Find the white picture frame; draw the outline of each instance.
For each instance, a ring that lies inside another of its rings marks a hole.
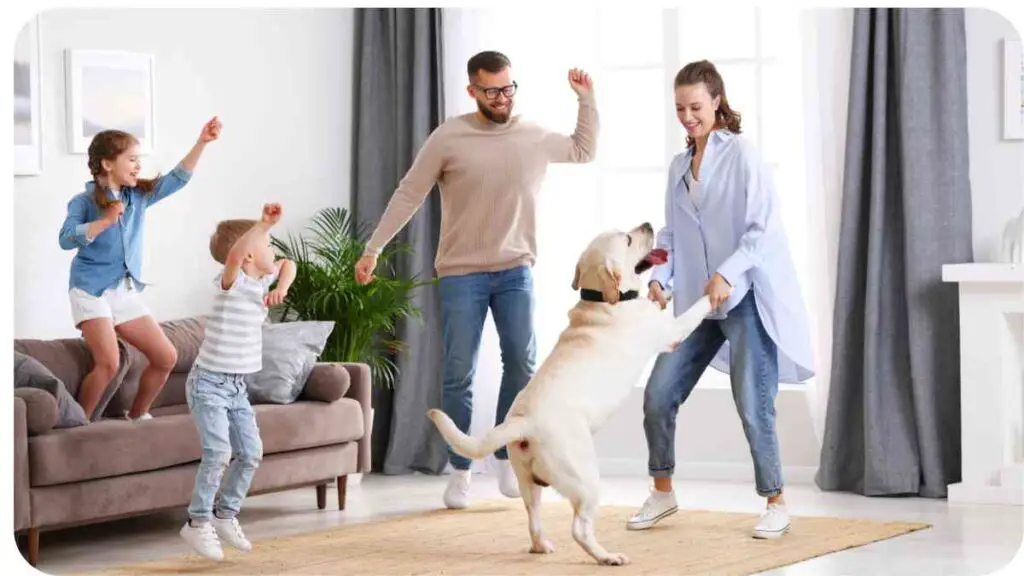
[[[42,171],[42,143],[40,81],[40,49],[39,20],[38,16],[28,22],[18,35],[15,43],[13,63],[14,70],[13,117],[14,176],[40,175]]]
[[[94,135],[104,129],[118,129],[129,133],[138,138],[141,154],[153,153],[155,140],[154,127],[154,61],[151,55],[130,52],[70,49],[65,51],[69,152],[75,154],[85,154]]]
[[[1004,39],[1003,43],[1004,51],[1004,78],[1003,139],[1008,140],[1024,140],[1024,55],[1022,55],[1022,46],[1020,40]]]

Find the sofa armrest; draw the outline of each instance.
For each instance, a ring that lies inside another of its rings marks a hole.
[[[35,436],[47,433],[57,425],[60,413],[60,409],[56,399],[52,394],[44,390],[28,387],[14,389],[14,396],[23,402],[25,409],[25,423],[28,436]]]
[[[14,530],[19,531],[29,528],[31,523],[30,502],[30,491],[28,443],[27,408],[26,402],[22,398],[14,396],[14,448],[13,452],[14,460],[13,470],[14,474]]]
[[[344,397],[352,398],[360,403],[363,411],[364,429],[364,435],[359,439],[358,450],[359,472],[368,474],[371,470],[371,443],[372,419],[371,415],[372,397],[371,370],[368,365],[360,363],[344,363],[340,364],[349,374],[351,383]]]

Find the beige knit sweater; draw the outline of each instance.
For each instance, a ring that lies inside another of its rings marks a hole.
[[[410,169],[399,184],[368,244],[367,253],[377,253],[405,226],[421,205],[435,183],[439,185],[442,206],[440,238],[435,263],[438,276],[460,275],[476,272],[505,270],[521,265],[532,265],[536,256],[536,197],[550,162],[588,163],[595,157],[599,120],[594,98],[590,96],[580,98],[576,128],[571,136],[555,133],[515,116],[506,124],[483,121],[473,113],[448,119],[428,137]]]

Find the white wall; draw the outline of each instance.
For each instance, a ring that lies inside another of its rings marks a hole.
[[[992,262],[998,260],[1002,230],[1007,220],[1018,213],[1024,204],[1024,141],[1002,140],[1003,80],[1003,38],[1020,39],[1020,32],[1000,14],[986,9],[966,9],[966,29],[970,174],[972,190],[973,242],[975,262]]]
[[[281,201],[285,212],[279,232],[300,231],[317,208],[349,205],[352,87],[352,9],[293,10],[120,10],[52,10],[40,15],[43,172],[40,176],[14,178],[15,266],[15,337],[74,337],[67,294],[69,264],[73,253],[60,251],[56,238],[70,199],[89,177],[85,155],[68,155],[65,121],[64,49],[71,48],[126,50],[155,55],[155,154],[143,158],[143,173],[167,172],[188,151],[207,118],[218,114],[225,125],[221,139],[208,147],[189,186],[151,210],[147,218],[145,275],[154,283],[143,296],[159,321],[206,312],[211,299],[210,282],[218,267],[208,253],[208,237],[219,219],[257,216],[264,201]]]

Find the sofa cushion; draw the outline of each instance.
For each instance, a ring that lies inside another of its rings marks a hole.
[[[333,363],[319,363],[313,368],[307,381],[301,397],[304,399],[325,402],[333,402],[345,396],[351,384],[351,378],[349,372],[342,365]]]
[[[27,431],[30,436],[41,434],[53,429],[58,419],[59,410],[56,399],[48,392],[35,388],[27,387],[23,388],[15,388],[14,393],[16,398],[21,398],[26,404],[26,423]]]
[[[187,407],[182,405],[153,410],[154,419],[134,422],[117,419],[108,419],[78,428],[58,430],[29,438],[29,448],[32,486],[47,486],[154,470],[198,461],[202,455],[197,431]],[[301,401],[286,405],[259,405],[254,407],[264,447],[264,455],[342,443],[363,437],[362,406],[354,399],[344,398],[332,403]]]
[[[49,427],[66,428],[80,426],[90,423],[82,407],[70,394],[61,380],[37,360],[25,354],[15,351],[14,356],[14,389],[34,389],[50,394],[56,401],[57,408],[56,421],[50,424]],[[30,417],[32,406],[29,405]]]
[[[14,341],[14,350],[37,360],[62,382],[71,396],[76,399],[82,379],[93,369],[93,358],[82,339],[68,339],[46,340],[20,339]],[[123,343],[119,342],[120,361],[118,370],[107,386],[94,413],[86,416],[95,421],[100,419],[121,385],[131,367],[131,358],[127,349]]]
[[[205,333],[205,318],[201,317],[186,318],[162,322],[160,326],[178,353],[176,365],[172,371],[176,373],[188,373],[198,356]]]
[[[155,408],[185,403],[184,385],[185,377],[190,370],[198,354],[205,332],[205,319],[200,316],[163,322],[159,324],[177,353],[177,360],[167,383],[151,406]],[[148,366],[148,361],[142,352],[129,344],[122,342],[131,358],[131,367],[105,413],[111,417],[117,417],[130,408],[138,391],[141,374]],[[174,377],[182,374],[179,379]]]
[[[300,321],[271,324],[264,324],[262,332],[262,370],[246,378],[251,402],[255,404],[271,403],[276,404],[286,404],[294,402],[302,392],[319,355],[323,352],[326,342],[334,327],[334,322]]]
[[[362,406],[355,400],[348,397],[331,403],[300,401],[287,405],[260,405],[254,406],[265,454],[269,454],[328,445],[341,442],[357,440],[364,436],[364,428]]]
[[[153,404],[154,409],[163,408],[187,408],[187,403],[185,387],[188,377],[188,372],[182,373],[174,373],[170,374],[166,383]]]

